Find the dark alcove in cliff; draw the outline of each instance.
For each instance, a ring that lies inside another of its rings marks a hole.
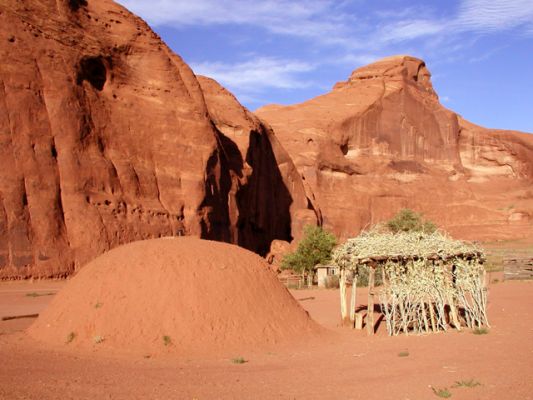
[[[84,80],[90,83],[93,87],[99,91],[102,91],[107,79],[107,70],[104,58],[100,56],[96,57],[85,57],[81,59],[79,64],[77,78],[77,83],[81,84]]]
[[[253,171],[244,184],[240,183],[243,173],[244,163],[240,152],[235,142],[218,132],[218,151],[210,158],[207,169],[206,194],[202,207],[207,212],[202,223],[202,238],[231,242],[264,256],[268,253],[272,241],[276,239],[292,241],[290,208],[292,198],[284,183],[267,133],[252,131],[246,161]],[[220,184],[216,184],[217,176]]]
[[[69,8],[73,11],[77,11],[80,7],[84,7],[88,5],[88,4],[87,0],[68,0],[68,4]]]

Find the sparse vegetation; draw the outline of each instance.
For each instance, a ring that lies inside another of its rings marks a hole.
[[[369,279],[369,267],[366,265],[362,265],[358,270],[358,274],[357,287],[368,287]],[[381,286],[383,282],[383,272],[382,268],[376,268],[375,273],[375,286]]]
[[[105,338],[104,337],[100,335],[97,335],[93,337],[93,341],[95,344],[99,344],[103,342],[104,342]]]
[[[67,336],[66,343],[68,344],[72,342],[76,337],[76,336],[75,332],[70,332]]]
[[[503,271],[503,266],[504,256],[501,254],[489,254],[491,255],[487,255],[486,261],[484,266],[486,271],[489,272],[496,272]]]
[[[332,288],[339,288],[339,276],[337,275],[330,275],[332,276],[328,276],[325,281],[325,287],[329,289]]]
[[[404,232],[415,232],[432,233],[437,230],[437,226],[432,222],[424,219],[421,214],[417,213],[410,209],[402,209],[390,220],[386,224],[387,228],[393,233]]]
[[[237,364],[243,364],[248,362],[248,360],[246,360],[242,357],[238,357],[233,359],[232,358],[232,363]]]
[[[441,398],[450,398],[452,395],[450,391],[446,388],[438,389],[440,388],[433,388],[432,386],[433,393],[437,396]]]
[[[453,384],[453,388],[461,388],[459,387],[473,388],[477,386],[481,386],[481,383],[472,379],[468,380],[456,381],[454,385]]]
[[[172,343],[171,337],[167,335],[165,335],[161,338],[163,339],[163,344],[166,346],[170,346]]]
[[[287,254],[282,261],[281,269],[290,269],[303,275],[312,274],[315,265],[328,263],[331,259],[331,253],[336,243],[336,239],[334,235],[320,227],[314,226],[306,226],[304,229],[304,237],[300,242],[295,252]]]
[[[476,327],[478,328],[474,328],[472,332],[476,335],[484,335],[489,333],[489,330],[487,328],[483,327]]]
[[[55,295],[55,293],[53,292],[46,292],[40,293],[36,292],[26,293],[27,298],[28,297],[35,297],[48,296]]]
[[[99,302],[97,302],[94,306],[95,309],[97,309],[101,308],[103,304]]]
[[[399,357],[407,357],[409,356],[409,352],[406,350],[404,351],[402,351],[399,353],[398,354]]]

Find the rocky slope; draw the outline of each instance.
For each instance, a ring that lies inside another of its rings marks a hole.
[[[279,140],[293,158],[304,180],[314,192],[321,207],[325,226],[341,237],[353,236],[365,227],[390,217],[401,208],[408,207],[422,212],[457,237],[482,240],[516,238],[533,233],[533,135],[508,131],[490,130],[475,126],[441,105],[430,81],[430,74],[423,61],[409,56],[394,56],[354,71],[347,81],[336,84],[331,92],[303,103],[291,106],[270,105],[257,110],[256,114],[272,126]]]
[[[64,276],[103,252],[120,244],[140,239],[174,235],[191,235],[236,243],[264,255],[274,239],[290,240],[305,221],[317,221],[319,215],[307,198],[304,187],[292,163],[269,130],[213,82],[206,82],[206,93],[189,67],[164,44],[143,21],[112,1],[58,0],[5,0],[0,3],[0,185],[0,277]]]

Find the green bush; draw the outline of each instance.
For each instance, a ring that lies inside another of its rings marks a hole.
[[[369,269],[368,265],[361,265],[358,269],[358,274],[357,287],[368,287]],[[383,282],[383,277],[382,279],[383,274],[382,267],[378,267],[375,271],[374,280],[374,286],[381,286]]]
[[[290,269],[298,273],[304,274],[313,271],[315,265],[320,264],[325,264],[329,262],[331,258],[331,254],[332,250],[336,244],[336,239],[334,235],[317,226],[306,226],[304,229],[304,237],[300,242],[295,252],[287,254],[282,261],[281,269]]]
[[[331,276],[327,276],[325,282],[325,287],[329,289],[335,289],[340,287],[339,278],[339,276],[337,275],[329,275]]]
[[[432,233],[436,231],[437,227],[433,222],[423,219],[422,215],[412,210],[408,209],[402,209],[390,220],[386,224],[389,230],[394,233],[403,232],[410,232],[414,231],[417,232]]]

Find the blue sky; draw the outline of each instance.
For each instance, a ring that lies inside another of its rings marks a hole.
[[[433,76],[432,81],[443,104],[473,122],[483,126],[533,132],[533,0],[445,0],[423,1],[387,0],[268,0],[258,1],[222,0],[118,0],[125,6],[145,19],[167,44],[187,62],[196,73],[213,77],[235,94],[242,103],[252,110],[269,103],[290,104],[301,102],[329,91],[335,82],[347,79],[354,69],[383,57],[398,54],[408,54],[424,59]]]

